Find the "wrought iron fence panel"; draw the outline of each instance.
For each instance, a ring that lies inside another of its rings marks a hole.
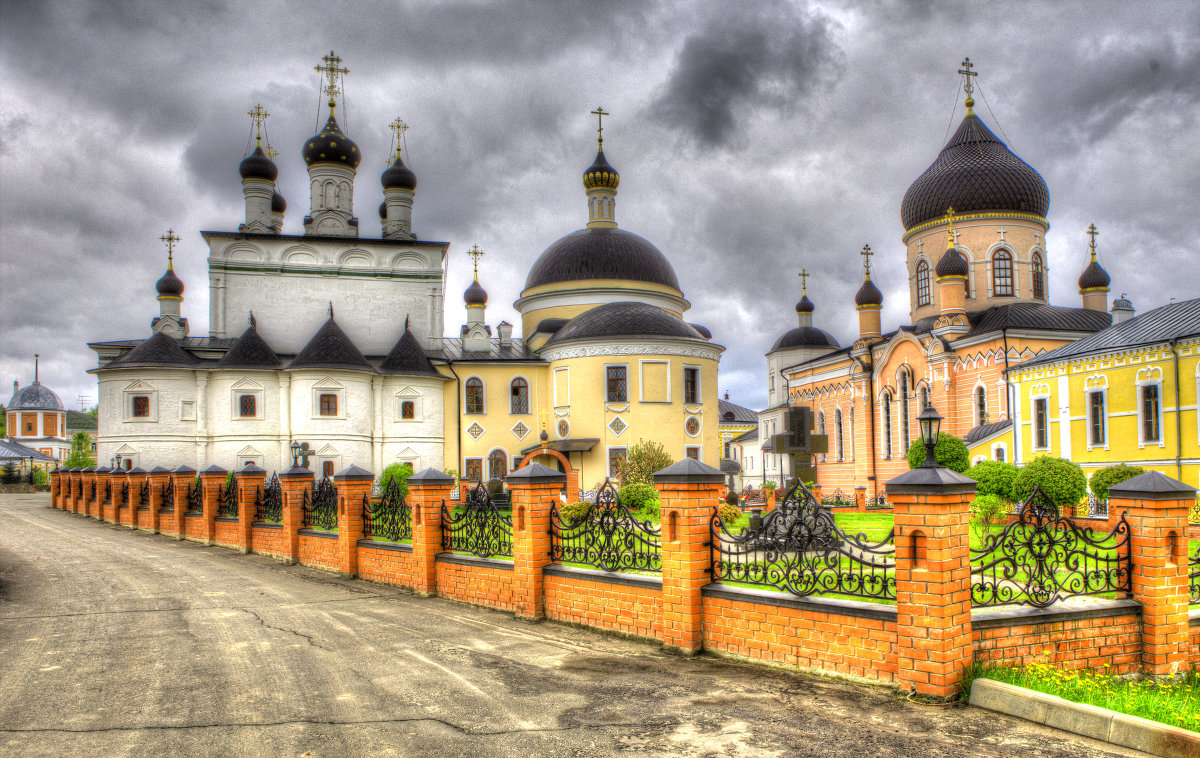
[[[172,476],[162,486],[159,513],[174,513],[174,482]]]
[[[889,510],[893,509],[893,505],[887,501],[886,496],[881,494],[874,498],[867,498],[865,501],[865,508],[868,510]]]
[[[802,483],[796,480],[781,502],[754,528],[743,528],[739,534],[731,533],[715,510],[711,522],[714,580],[774,587],[798,596],[839,595],[894,601],[896,588],[894,531],[878,542],[870,541],[864,533],[849,535],[837,526],[830,510],[822,506]]]
[[[256,511],[255,520],[260,521],[278,523],[282,523],[282,487],[277,475],[273,473],[271,478],[266,482],[265,487],[259,489],[256,495]]]
[[[129,481],[126,479],[121,482],[121,501],[120,508],[127,508],[129,505]]]
[[[833,492],[827,495],[823,493],[820,501],[822,505],[845,506],[852,506],[856,504],[853,494],[848,495],[839,489],[835,489]]]
[[[1035,486],[1034,491],[1020,505],[1018,518],[997,534],[986,536],[980,549],[971,549],[972,601],[977,607],[1013,604],[1044,608],[1069,597],[1131,591],[1131,545],[1129,525],[1123,514],[1111,532],[1099,533],[1060,515],[1057,507]]]
[[[648,520],[639,519],[621,502],[617,490],[607,478],[596,492],[595,500],[585,512],[572,519],[564,518],[556,502],[550,510],[551,540],[551,560],[562,563],[579,563],[609,572],[630,571],[661,572],[661,527]]]
[[[459,513],[453,513],[444,503],[442,507],[443,550],[466,552],[484,558],[500,556],[509,557],[513,556],[511,512],[506,515],[492,500],[486,487],[480,482],[468,492],[465,502],[454,508]]]
[[[189,485],[187,495],[187,508],[186,512],[193,513],[201,513],[203,510],[203,491],[199,478],[193,480]]]
[[[304,492],[303,505],[303,527],[308,528],[316,528],[334,531],[338,528],[337,493],[334,483],[327,477],[323,477],[320,481],[316,482],[310,490]]]
[[[1189,560],[1189,600],[1190,604],[1200,604],[1200,547],[1196,552]]]
[[[412,535],[411,511],[400,490],[399,483],[394,479],[389,479],[382,492],[379,502],[373,504],[368,497],[364,505],[364,528],[366,537],[374,537],[393,542],[399,542],[406,539],[411,540]]]
[[[98,500],[102,503],[109,503],[111,494],[109,482],[105,479],[98,482],[99,492]]]
[[[149,477],[146,477],[139,486],[139,499],[140,507],[149,507],[150,501],[150,482]]]
[[[1088,516],[1092,518],[1107,518],[1108,510],[1108,505],[1107,501],[1101,501],[1093,494],[1089,493],[1087,501]]]
[[[218,505],[217,515],[221,517],[228,517],[237,518],[239,514],[238,487],[236,479],[227,483],[219,488],[217,497]]]

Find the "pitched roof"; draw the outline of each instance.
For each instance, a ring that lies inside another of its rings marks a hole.
[[[53,458],[23,445],[10,439],[4,439],[0,438],[0,460],[24,460],[31,459],[38,462],[54,462]]]
[[[162,332],[157,332],[150,338],[141,342],[131,351],[117,358],[100,368],[177,367],[191,368],[199,365],[202,361],[186,351],[173,339]]]
[[[438,375],[416,336],[406,326],[405,331],[398,341],[379,366],[382,374],[427,374]]]
[[[734,438],[730,441],[731,443],[755,441],[758,439],[759,433],[757,425],[755,428],[744,433]]]
[[[977,335],[1007,329],[1028,329],[1052,331],[1095,332],[1108,326],[1112,322],[1109,313],[1089,309],[1055,306],[1047,304],[1018,302],[966,313],[971,327],[968,336]],[[907,330],[919,334],[931,331],[938,315],[921,318]]]
[[[1012,421],[1006,418],[1005,420],[979,425],[970,429],[962,440],[969,446],[1011,427]]]
[[[719,413],[719,422],[742,423],[752,423],[757,424],[757,414],[753,410],[738,405],[723,399],[718,399]],[[729,412],[733,414],[732,418],[725,418]]]
[[[78,411],[68,410],[66,414],[66,429],[73,431],[88,431],[93,432],[98,429],[98,423],[96,418],[90,414]]]
[[[277,369],[283,364],[280,359],[257,332],[255,327],[251,326],[246,329],[238,340],[215,366],[219,368],[233,368],[246,369],[250,368]]]
[[[287,365],[287,369],[314,368],[355,370],[375,372],[361,352],[335,322],[331,316],[295,358]]]
[[[463,340],[459,338],[444,338],[442,342],[443,349],[442,353],[446,359],[451,361],[474,360],[503,361],[534,361],[542,363],[547,362],[528,349],[522,339],[512,338],[507,346],[501,347],[500,343],[498,338],[492,338],[486,351],[467,351],[463,349]]]
[[[1171,303],[1102,330],[1064,346],[1058,348],[1022,364],[1021,367],[1052,363],[1084,355],[1111,352],[1137,346],[1158,343],[1186,337],[1200,335],[1200,298],[1176,303]]]

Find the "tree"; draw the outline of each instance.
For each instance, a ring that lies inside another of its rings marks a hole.
[[[80,468],[93,467],[97,464],[90,454],[92,445],[90,435],[85,431],[78,431],[72,436],[71,445],[71,451],[68,457],[63,463],[63,467],[72,468]]]
[[[404,462],[404,463],[397,462],[387,466],[382,473],[378,481],[381,491],[386,492],[390,481],[395,480],[401,497],[407,497],[408,493],[407,479],[413,474],[413,468],[411,463]]]
[[[1104,502],[1108,501],[1108,490],[1112,486],[1145,473],[1145,469],[1139,466],[1131,466],[1121,463],[1101,469],[1094,473],[1089,482],[1089,487],[1097,499]]]
[[[19,479],[19,473],[16,464],[10,460],[5,463],[3,467],[3,472],[0,476],[4,484],[16,483]]]
[[[650,440],[641,439],[629,448],[626,458],[618,464],[618,475],[622,485],[637,484],[644,484],[653,485],[653,474],[658,471],[675,463],[661,443]]]
[[[1060,508],[1077,505],[1085,494],[1087,485],[1086,478],[1081,468],[1076,464],[1066,459],[1043,455],[1038,457],[1020,469],[1013,485],[1013,499],[1022,501],[1028,498],[1036,486],[1040,486],[1042,492],[1048,500]]]
[[[1008,501],[1012,500],[1012,486],[1019,472],[1018,468],[1013,464],[1001,461],[984,460],[965,470],[964,474],[978,482],[977,495],[993,495]]]
[[[948,433],[940,432],[934,449],[935,457],[939,465],[960,473],[965,472],[969,466],[969,455],[965,443],[960,439]],[[926,458],[926,449],[924,443],[918,439],[913,441],[907,452],[907,458],[911,470],[922,466]]]

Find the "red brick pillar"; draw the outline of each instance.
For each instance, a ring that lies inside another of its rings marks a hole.
[[[129,525],[131,529],[139,529],[138,508],[149,506],[147,502],[143,502],[141,496],[142,483],[147,479],[147,472],[139,467],[135,467],[126,471],[129,488],[129,501],[130,521]]]
[[[1189,668],[1189,598],[1188,511],[1195,498],[1195,489],[1158,472],[1152,471],[1110,487],[1108,504],[1110,513],[1128,511],[1132,545],[1132,595],[1142,606],[1142,668],[1144,673],[1157,676],[1181,672]]]
[[[436,557],[442,550],[442,506],[448,500],[455,485],[454,480],[443,472],[432,468],[427,468],[409,477],[407,481],[409,492],[407,500],[411,513],[414,566],[413,583],[415,593],[424,596],[436,595]]]
[[[774,509],[776,500],[776,489],[764,489],[764,512],[768,512]]]
[[[303,493],[311,491],[314,481],[313,471],[297,466],[293,467],[279,476],[282,495],[282,519],[283,531],[281,548],[285,565],[295,565],[299,559],[299,532],[303,524]]]
[[[897,683],[900,688],[936,698],[953,697],[973,656],[972,645],[969,538],[969,507],[976,489],[975,481],[944,467],[919,468],[910,471],[886,483],[887,498],[894,505],[897,625]]]
[[[58,499],[60,476],[60,469],[57,467],[50,472],[49,481],[50,479],[51,508],[52,507],[58,508]]]
[[[355,465],[352,465],[333,477],[337,492],[338,502],[338,540],[339,570],[344,578],[353,578],[357,576],[357,567],[358,541],[364,538],[364,502],[370,495],[374,478],[372,473]]]
[[[95,467],[85,467],[81,473],[81,487],[80,508],[79,512],[86,516],[91,516],[93,511],[95,479]]]
[[[701,588],[711,582],[711,522],[725,476],[717,469],[690,458],[654,473],[655,485],[660,494],[662,521],[662,586],[663,616],[662,627],[663,643],[666,650],[687,655],[698,653],[702,648],[702,607]]]
[[[123,470],[119,468],[112,468],[108,474],[112,519],[112,523],[121,524],[121,509],[124,504],[123,493],[123,485],[126,480],[125,474]]]
[[[213,465],[204,470],[200,475],[203,498],[203,517],[202,542],[206,545],[215,545],[216,532],[215,521],[219,506],[219,496],[227,478],[227,471],[219,466]]]
[[[174,502],[175,510],[173,527],[176,533],[176,539],[183,540],[186,536],[186,514],[189,506],[188,499],[189,490],[194,482],[197,473],[194,468],[185,465],[181,465],[172,471],[174,487]]]
[[[71,470],[70,481],[70,488],[67,507],[72,513],[80,513],[80,503],[82,496],[82,467],[76,467]]]
[[[111,494],[111,488],[112,484],[111,475],[114,470],[107,467],[99,467],[97,471],[96,481],[98,506],[97,513],[99,519],[103,522],[111,522],[115,520],[115,513],[113,509]]]
[[[171,471],[159,465],[150,470],[149,476],[150,484],[150,492],[149,503],[151,523],[150,533],[159,533],[161,529],[161,512],[163,487],[167,485],[171,478]]]
[[[92,481],[91,504],[89,508],[89,514],[100,521],[104,521],[104,491],[109,469],[106,467],[96,467],[92,475]]]
[[[859,486],[854,489],[855,504],[857,512],[866,512],[866,486]]]
[[[532,620],[544,619],[544,591],[543,568],[551,562],[550,512],[568,478],[564,474],[536,462],[528,465],[509,475],[508,480],[512,495],[513,541],[514,568],[513,585],[513,599],[517,618]]]
[[[251,463],[236,473],[236,483],[238,490],[238,551],[243,554],[251,552],[253,547],[253,534],[252,525],[256,517],[257,505],[257,498],[263,487],[265,480],[266,471]]]

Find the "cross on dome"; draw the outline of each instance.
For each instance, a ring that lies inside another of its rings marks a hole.
[[[1097,228],[1094,223],[1089,225],[1087,233],[1090,237],[1090,253],[1092,261],[1096,259],[1096,237],[1099,233]]]
[[[875,254],[870,248],[869,244],[865,244],[860,254],[864,257],[865,263],[865,273],[867,278],[870,279],[870,257]]]
[[[261,146],[262,134],[262,127],[266,120],[270,115],[261,104],[257,104],[247,113],[251,118],[256,130],[256,142]]]
[[[472,248],[465,253],[473,258],[474,280],[478,282],[478,259],[486,253],[480,249],[479,249],[477,244],[474,244]]]
[[[807,279],[810,275],[806,273],[806,269],[802,269],[802,270],[798,275],[802,280],[802,295],[806,295],[806,287]]]
[[[957,239],[957,233],[954,228],[954,222],[955,214],[953,206],[947,208],[945,217],[948,225],[948,238],[947,249],[954,249]]]
[[[611,115],[604,110],[602,106],[598,106],[595,110],[591,111],[592,115],[597,115],[598,121],[598,143],[601,150],[603,143],[603,137],[602,133],[603,131],[602,120],[604,115]]]
[[[967,56],[962,63],[963,68],[959,69],[958,73],[964,76],[964,91],[967,96],[965,104],[970,115],[974,104],[973,95],[974,87],[972,83],[972,77],[977,77],[978,73],[972,70],[973,65]]]
[[[160,240],[165,242],[168,248],[169,267],[173,266],[173,250],[175,243],[181,241],[181,238],[174,234],[173,229],[169,229],[167,233],[159,238]]]
[[[340,81],[344,75],[350,73],[347,68],[341,67],[342,59],[331,50],[329,54],[322,57],[323,65],[319,65],[313,68],[324,76],[328,82],[322,88],[332,102],[336,96],[341,93]]]

